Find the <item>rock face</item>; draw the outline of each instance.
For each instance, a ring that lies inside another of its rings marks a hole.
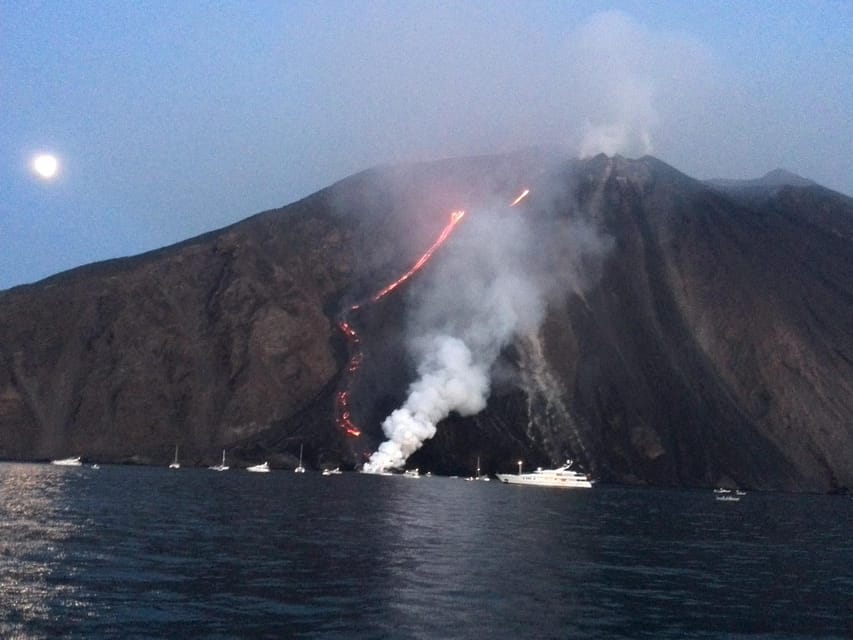
[[[548,465],[573,456],[601,480],[687,486],[734,484],[752,488],[823,491],[853,486],[853,200],[782,172],[765,181],[701,183],[650,157],[634,161],[601,156],[581,162],[532,153],[371,170],[349,178],[304,200],[180,244],[136,257],[91,265],[0,293],[0,458],[35,459],[81,455],[91,460],[167,464],[179,443],[184,464],[209,464],[227,447],[235,464],[269,458],[273,466],[293,466],[302,443],[307,464],[357,464],[382,438],[380,420],[401,402],[415,371],[405,349],[409,283],[356,316],[364,363],[347,380],[348,344],[336,323],[343,313],[407,270],[439,233],[451,209],[508,201],[525,185],[532,189],[521,214],[548,220],[550,230],[581,221],[601,239],[601,252],[575,261],[568,250],[550,267],[556,272],[572,269],[577,281],[549,298],[546,317],[538,332],[521,336],[501,352],[487,409],[472,418],[449,417],[411,463],[424,469],[471,474],[477,456],[486,472],[515,470],[516,460]],[[335,397],[345,380],[351,391],[353,416],[364,434],[351,438],[335,425]]]

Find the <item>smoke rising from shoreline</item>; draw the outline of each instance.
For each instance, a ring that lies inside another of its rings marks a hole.
[[[565,292],[577,287],[582,279],[573,267],[568,273],[555,273],[556,256],[565,252],[588,253],[601,251],[605,243],[590,240],[597,236],[586,228],[577,232],[580,242],[561,243],[574,235],[564,228],[579,224],[566,219],[548,221],[545,227],[531,221],[527,211],[503,207],[469,211],[465,221],[427,267],[411,293],[407,328],[409,351],[416,364],[418,378],[410,385],[405,402],[385,419],[382,426],[386,438],[363,468],[372,473],[403,467],[408,457],[435,435],[438,423],[453,411],[464,417],[474,415],[485,408],[491,389],[491,371],[501,352],[516,336],[536,332],[542,322],[549,297],[559,291]],[[556,224],[564,229],[561,234],[551,227]]]

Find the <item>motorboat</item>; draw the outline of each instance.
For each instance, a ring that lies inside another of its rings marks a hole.
[[[247,467],[246,470],[250,472],[261,473],[267,473],[271,470],[267,461],[260,464]]]
[[[519,463],[519,472],[515,474],[496,474],[497,478],[503,483],[565,488],[589,488],[593,487],[593,481],[585,474],[571,470],[572,461],[568,460],[564,465],[554,469],[544,469],[540,467],[529,473],[521,473],[521,463]]]
[[[339,467],[337,467],[333,469],[325,469],[322,471],[322,475],[325,476],[338,475],[342,473],[342,472]]]
[[[403,474],[404,477],[413,478],[420,478],[419,469],[415,468],[416,469],[409,470],[405,470]]]
[[[79,457],[71,457],[69,458],[52,460],[51,463],[52,465],[61,466],[81,466],[82,464],[81,458]]]
[[[225,451],[223,448],[221,463],[218,465],[207,467],[211,470],[220,471],[225,471],[230,468],[225,464],[226,457],[225,459]]]

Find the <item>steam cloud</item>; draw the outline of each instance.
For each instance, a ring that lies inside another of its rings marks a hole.
[[[562,220],[563,233],[534,232],[524,213],[516,209],[503,208],[470,211],[456,232],[428,266],[413,291],[413,310],[409,321],[410,349],[417,365],[418,378],[411,384],[404,405],[390,414],[381,425],[388,441],[383,442],[365,465],[364,471],[377,472],[403,467],[408,457],[436,434],[436,425],[454,411],[463,416],[473,415],[484,409],[491,390],[490,372],[501,351],[516,335],[536,331],[541,323],[549,294],[559,289],[565,292],[568,284],[566,276],[576,285],[577,274],[563,274],[555,279],[542,238],[565,239],[568,220]],[[601,245],[589,231],[576,234],[582,241],[552,249],[578,252],[599,250]]]

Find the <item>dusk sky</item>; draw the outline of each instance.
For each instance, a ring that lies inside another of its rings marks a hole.
[[[780,166],[848,195],[853,194],[853,2],[606,2],[301,2],[100,2],[0,0],[0,289],[34,281],[77,265],[152,250],[300,199],[351,174],[378,164],[507,151],[537,145],[560,146],[573,156],[601,151],[634,157],[651,153],[695,178],[753,178]],[[37,174],[32,163],[38,154],[52,154],[59,162],[52,178]]]

